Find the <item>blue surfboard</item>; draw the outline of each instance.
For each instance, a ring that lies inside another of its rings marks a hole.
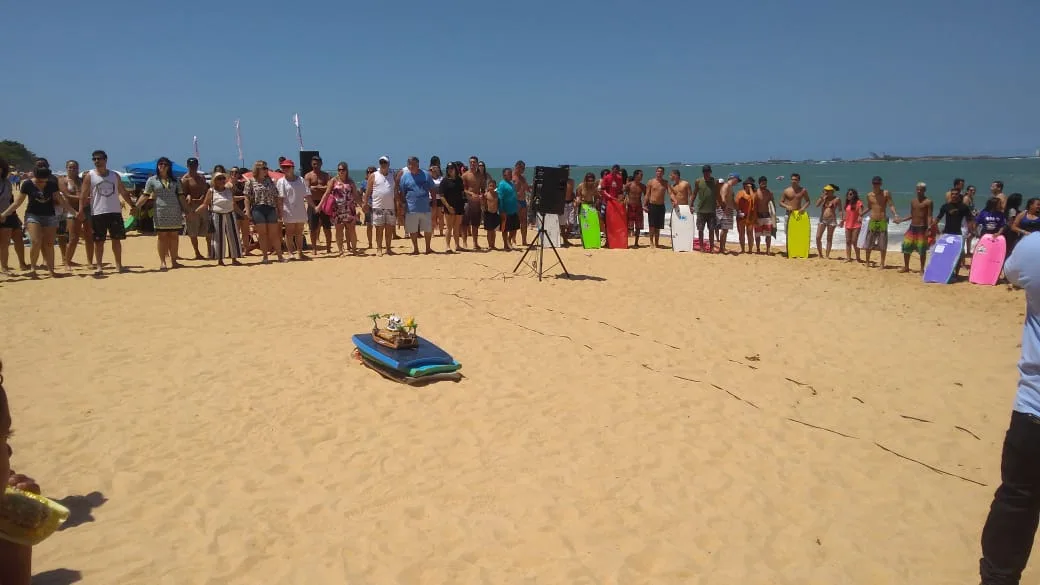
[[[963,238],[959,235],[940,234],[930,251],[928,263],[923,274],[923,282],[928,283],[949,284],[953,278],[954,272],[960,260],[963,249]]]
[[[372,338],[371,332],[353,335],[352,341],[362,354],[367,358],[387,368],[401,372],[406,373],[428,366],[448,366],[456,364],[452,356],[437,346],[422,337],[418,337],[418,347],[409,349],[392,349],[376,343]]]

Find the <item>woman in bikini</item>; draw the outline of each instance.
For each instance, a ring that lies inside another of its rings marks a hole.
[[[846,245],[846,262],[851,262],[853,249],[855,252],[855,261],[860,262],[860,251],[858,243],[859,236],[861,229],[861,219],[863,212],[863,204],[859,197],[857,190],[850,188],[847,192],[845,200],[844,211],[844,222]]]
[[[1040,232],[1040,198],[1032,198],[1027,201],[1026,210],[1018,215],[1015,219],[1012,225],[1011,230],[1021,238],[1035,232]]]
[[[821,214],[816,236],[816,245],[818,253],[818,258],[830,258],[832,247],[833,234],[838,224],[840,211],[839,206],[840,201],[835,194],[838,188],[836,185],[829,184],[824,187],[823,192],[816,202],[816,206],[821,208]],[[827,236],[826,257],[822,248],[822,237],[825,231]]]

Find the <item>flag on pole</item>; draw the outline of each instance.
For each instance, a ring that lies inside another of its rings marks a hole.
[[[304,150],[304,143],[303,143],[299,117],[298,113],[294,113],[292,121],[296,128],[296,131],[299,148],[301,151]]]
[[[236,139],[236,143],[238,154],[238,158],[240,162],[240,166],[244,166],[244,157],[242,148],[242,144],[240,132],[240,120],[236,119],[234,123]]]
[[[198,141],[197,136],[193,136],[193,148],[194,156],[197,160],[199,157]]]

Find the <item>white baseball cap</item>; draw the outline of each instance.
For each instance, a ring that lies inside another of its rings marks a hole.
[[[390,161],[389,157],[385,155],[383,155],[377,160],[380,162],[385,162],[389,163]]]

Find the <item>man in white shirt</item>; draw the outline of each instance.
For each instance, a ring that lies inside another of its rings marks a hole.
[[[310,205],[310,189],[306,181],[301,177],[296,175],[294,162],[290,158],[286,158],[279,163],[284,176],[277,181],[276,186],[282,211],[282,219],[285,229],[285,237],[290,260],[295,256],[302,261],[307,259],[303,251],[303,228],[308,219],[308,209]]]
[[[82,196],[90,197],[91,220],[93,231],[93,244],[95,252],[95,276],[103,276],[103,254],[106,237],[111,237],[113,253],[117,270],[121,273],[126,271],[122,264],[121,242],[126,236],[120,197],[132,209],[134,204],[119,175],[115,172],[107,169],[107,154],[101,150],[96,150],[91,154],[95,168],[84,175],[80,192]],[[85,218],[85,206],[81,206],[77,214],[77,219],[81,220]]]
[[[390,170],[390,162],[388,156],[381,156],[379,160],[378,169],[370,175],[366,190],[366,200],[371,201],[372,213],[372,223],[376,231],[377,254],[382,256],[384,243],[387,255],[392,255],[391,245],[397,223],[397,218],[395,213],[397,192],[395,178]]]

